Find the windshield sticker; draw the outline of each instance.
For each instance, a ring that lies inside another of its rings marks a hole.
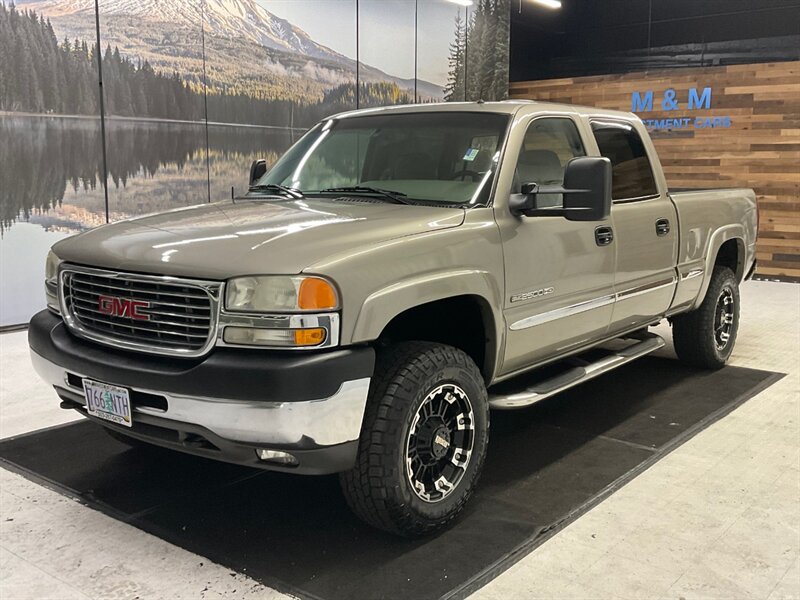
[[[464,161],[474,161],[478,154],[480,150],[479,148],[469,148],[466,152],[463,158]]]

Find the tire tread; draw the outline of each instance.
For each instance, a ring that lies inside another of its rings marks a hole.
[[[482,375],[473,361],[462,351],[453,347],[429,342],[401,342],[379,352],[364,418],[358,455],[354,468],[340,475],[341,485],[349,506],[362,520],[377,528],[407,537],[424,535],[447,526],[459,513],[468,499],[486,454],[486,443],[480,453],[471,459],[479,462],[472,481],[461,481],[468,486],[467,491],[459,500],[457,508],[438,521],[423,521],[401,501],[398,480],[404,476],[393,464],[393,454],[398,443],[402,443],[398,433],[407,408],[408,399],[416,390],[416,384],[424,380],[428,373],[447,366],[457,366],[473,375],[477,380],[482,381]],[[473,401],[473,410],[485,409],[488,424],[488,403]]]
[[[719,294],[726,283],[730,283],[735,291],[736,311],[737,324],[734,329],[732,338],[729,343],[731,349],[735,343],[736,335],[738,331],[738,306],[739,300],[735,275],[728,267],[716,266],[713,271],[710,283],[703,301],[699,307],[689,312],[673,317],[673,341],[676,353],[681,361],[690,365],[710,369],[718,369],[724,366],[730,351],[723,359],[718,353],[714,344],[714,325],[716,304]]]

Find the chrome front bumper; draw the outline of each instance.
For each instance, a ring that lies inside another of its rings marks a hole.
[[[65,408],[75,408],[85,415],[83,392],[79,382],[84,377],[128,388],[131,393],[134,427],[128,428],[102,421],[98,422],[121,433],[159,445],[224,461],[270,469],[287,470],[309,474],[331,473],[350,469],[354,463],[370,381],[368,377],[343,382],[338,390],[330,397],[301,401],[233,400],[184,395],[133,386],[65,368],[31,350],[31,357],[35,369],[42,378],[56,389]],[[276,463],[258,458],[257,450],[277,450],[293,456],[297,464]],[[164,398],[164,409],[136,403],[139,396]]]

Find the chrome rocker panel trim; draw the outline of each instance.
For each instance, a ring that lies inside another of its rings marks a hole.
[[[513,331],[521,330],[546,323],[555,320],[568,317],[612,304],[618,301],[624,300],[660,290],[675,285],[678,278],[674,277],[647,284],[590,300],[524,318],[511,324],[508,328]]]
[[[691,279],[704,275],[704,269],[693,269],[689,271],[681,274],[681,281],[685,281]]]
[[[515,331],[525,329],[559,319],[568,317],[611,304],[615,302],[615,295],[609,295],[601,297],[569,306],[527,317],[512,324],[510,329]]]

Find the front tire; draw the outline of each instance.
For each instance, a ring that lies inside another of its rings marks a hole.
[[[472,359],[462,351],[446,345],[423,342],[402,342],[379,352],[364,419],[356,464],[353,469],[340,475],[340,482],[349,506],[363,520],[376,528],[407,537],[415,537],[431,533],[450,524],[462,510],[473,490],[482,469],[488,444],[489,416],[487,393],[482,376]]]
[[[676,352],[680,360],[690,365],[710,369],[718,369],[724,366],[731,355],[738,334],[740,298],[737,279],[729,268],[718,266],[714,270],[704,300],[698,308],[690,312],[676,316],[673,320],[673,340]]]

